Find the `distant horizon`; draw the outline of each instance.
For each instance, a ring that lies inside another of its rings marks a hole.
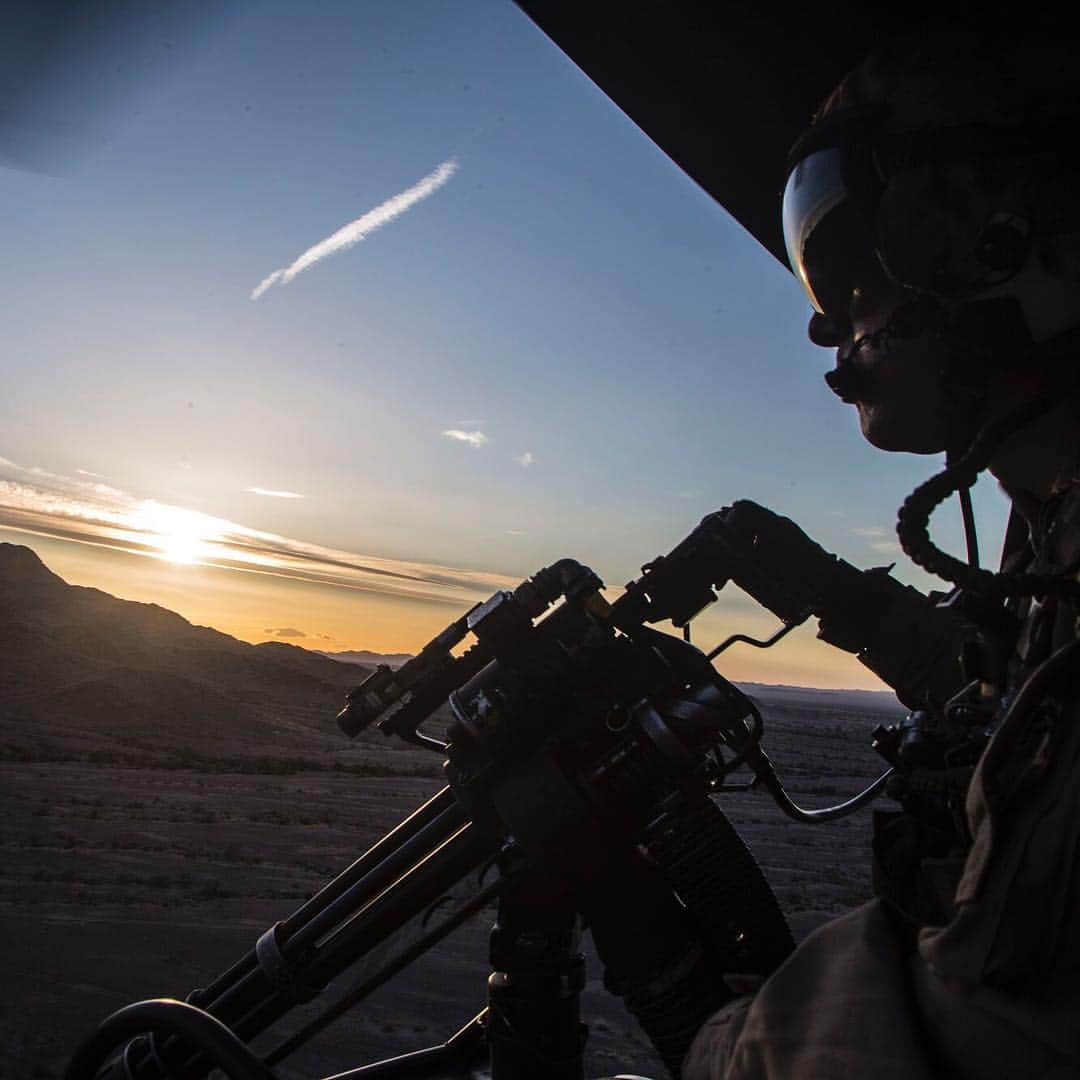
[[[86,586],[70,581],[62,574],[57,572],[32,544],[14,542],[2,539],[4,533],[12,530],[0,529],[0,555],[4,547],[25,549],[33,553],[45,568],[69,586],[95,588],[118,600],[152,604],[178,615],[194,626],[204,626],[251,645],[274,644],[287,645],[309,652],[334,658],[334,654],[347,653],[365,654],[374,657],[401,658],[415,656],[416,652],[384,651],[365,646],[357,646],[340,649],[328,649],[312,643],[308,634],[303,632],[295,636],[291,633],[281,634],[282,628],[266,628],[264,632],[270,635],[251,639],[241,637],[211,623],[195,622],[169,607],[156,601],[135,600],[113,594],[97,586]],[[731,678],[737,685],[778,690],[811,691],[823,693],[878,694],[894,696],[892,691],[885,687],[823,686],[777,682],[765,682],[755,679]]]

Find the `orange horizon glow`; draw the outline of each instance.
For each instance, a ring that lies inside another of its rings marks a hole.
[[[94,587],[125,600],[163,605],[196,625],[209,626],[251,644],[278,639],[313,650],[413,654],[481,597],[460,597],[457,607],[445,602],[344,589],[329,583],[251,573],[184,558],[187,543],[214,545],[212,540],[184,530],[196,523],[153,509],[142,520],[158,523],[157,549],[133,552],[93,543],[30,534],[0,526],[0,540],[28,544],[50,569],[70,584]],[[852,657],[815,640],[813,626],[808,623],[768,652],[737,645],[717,660],[718,671],[733,681],[833,689],[889,689]],[[732,592],[693,623],[694,642],[708,649],[734,630],[765,638],[776,629],[776,619]],[[129,554],[141,554],[150,558],[130,559]],[[278,635],[280,628],[289,628],[289,635]]]
[[[0,463],[17,476],[15,480],[0,479],[0,527],[33,535],[151,557],[175,565],[213,567],[428,602],[458,606],[487,596],[495,588],[516,584],[516,580],[491,571],[469,569],[356,553],[285,536],[154,499],[141,499],[105,484],[50,473],[2,459]]]

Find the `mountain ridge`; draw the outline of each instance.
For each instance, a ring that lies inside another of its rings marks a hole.
[[[127,754],[133,744],[156,756],[198,751],[225,757],[335,752],[351,747],[332,722],[348,689],[360,682],[368,670],[281,642],[246,643],[213,628],[196,625],[162,606],[120,599],[100,590],[66,583],[28,547],[0,543],[0,755]]]
[[[343,663],[357,664],[371,667],[381,664],[386,664],[392,668],[398,668],[412,658],[414,654],[402,653],[383,653],[367,650],[345,650],[336,652],[324,650],[316,650],[322,655]]]
[[[201,753],[232,759],[255,755],[299,756],[314,753],[332,755],[388,744],[380,734],[368,732],[350,744],[333,723],[348,690],[360,683],[373,666],[280,641],[250,644],[210,627],[198,626],[162,606],[120,599],[97,589],[69,584],[52,572],[30,548],[4,543],[0,545],[0,754],[127,753],[133,744],[149,754]],[[767,709],[852,720],[897,713],[899,707],[890,694],[871,691],[824,691],[807,688],[744,684],[745,691]],[[354,650],[345,655],[390,664],[407,656]]]

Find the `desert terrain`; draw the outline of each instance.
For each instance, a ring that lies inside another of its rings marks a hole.
[[[152,996],[183,997],[240,958],[270,924],[286,916],[442,785],[439,758],[368,732],[350,743],[333,724],[346,689],[360,681],[366,669],[278,643],[253,646],[188,623],[173,613],[67,585],[48,571],[28,549],[0,544],[0,921],[6,970],[0,994],[0,1076],[41,1080],[59,1075],[74,1046],[101,1018],[125,1003]],[[483,913],[278,1068],[280,1077],[314,1077],[441,1041],[484,1004],[488,917]],[[832,824],[808,826],[787,821],[763,793],[725,795],[721,804],[758,858],[797,936],[869,898],[869,810]],[[899,712],[891,695],[751,686],[765,716],[767,749],[796,799],[812,807],[838,801],[866,785],[884,766],[869,747],[870,730]],[[587,1076],[627,1071],[659,1076],[663,1072],[621,1005],[603,992],[594,957],[583,1011],[591,1029]],[[274,1046],[297,1022],[293,1016],[259,1046]],[[336,982],[305,1014],[335,999]],[[357,978],[354,971],[338,979],[343,989]]]

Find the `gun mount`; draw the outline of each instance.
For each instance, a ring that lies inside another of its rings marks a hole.
[[[373,726],[444,756],[447,786],[290,916],[267,930],[248,954],[184,1004],[153,1002],[113,1015],[73,1059],[69,1080],[95,1077],[111,1052],[122,1048],[105,1073],[109,1080],[201,1076],[217,1065],[236,1077],[258,1077],[464,922],[498,897],[487,1006],[444,1045],[350,1071],[349,1077],[417,1075],[469,1062],[486,1049],[493,1077],[580,1079],[584,1037],[578,1007],[584,965],[576,946],[582,918],[595,906],[607,869],[645,863],[657,870],[700,927],[719,971],[768,975],[793,947],[786,924],[764,877],[710,796],[728,790],[733,772],[745,765],[786,814],[801,821],[822,821],[857,809],[880,791],[891,772],[840,806],[806,812],[791,802],[761,745],[763,721],[754,703],[713,668],[709,654],[651,624],[668,620],[683,628],[732,580],[780,616],[785,631],[816,614],[826,640],[855,652],[875,670],[898,672],[907,692],[924,701],[961,686],[958,664],[939,659],[958,656],[967,624],[880,570],[860,571],[824,551],[788,520],[743,501],[709,516],[670,553],[654,561],[610,604],[594,571],[566,558],[468,610],[397,671],[382,666],[351,693],[337,721],[348,736]],[[259,1061],[245,1044],[314,996],[463,879],[485,865],[499,875],[340,996],[334,1004]],[[705,872],[688,873],[679,845],[683,833],[712,852]],[[446,703],[452,716],[443,739],[421,730]],[[913,637],[906,630],[913,620],[924,629]]]

